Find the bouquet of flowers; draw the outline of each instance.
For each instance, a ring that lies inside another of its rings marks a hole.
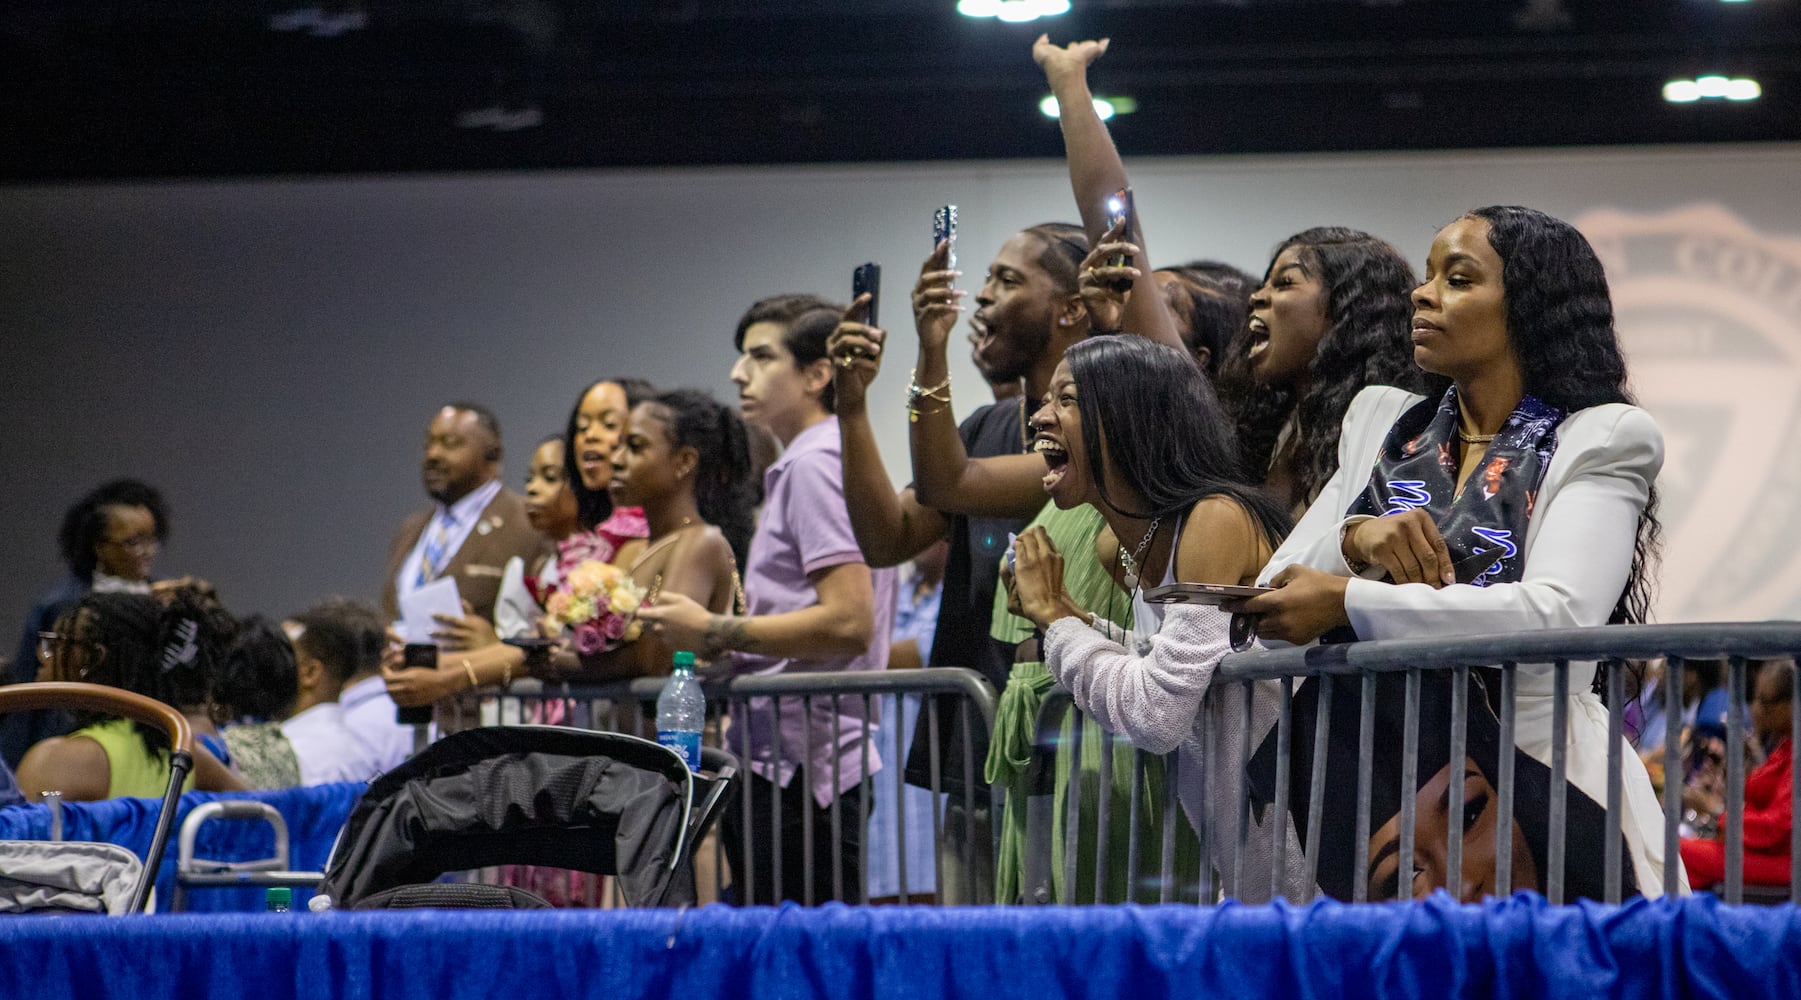
[[[612,648],[622,641],[635,641],[642,632],[642,623],[636,619],[636,613],[646,596],[646,591],[626,572],[616,565],[595,560],[584,560],[570,570],[557,590],[549,595],[545,603],[547,615],[554,622],[571,630],[577,652],[587,657]]]

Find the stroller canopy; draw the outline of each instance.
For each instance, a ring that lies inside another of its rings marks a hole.
[[[386,890],[431,881],[443,873],[503,864],[541,865],[616,875],[624,901],[631,906],[692,904],[693,879],[685,833],[701,777],[690,775],[679,756],[660,745],[629,736],[555,727],[481,727],[449,736],[374,781],[353,812],[321,886],[339,908],[352,908]]]

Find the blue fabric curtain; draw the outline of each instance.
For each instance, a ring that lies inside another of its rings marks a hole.
[[[1792,907],[1724,907],[1708,897],[1552,908],[1523,894],[1510,900],[1463,907],[1442,896],[1421,903],[1358,905],[1321,902],[1305,907],[849,908],[664,911],[417,911],[0,919],[0,996],[92,998],[156,995],[226,998],[375,997],[421,1000],[558,997],[804,1000],[881,996],[952,1000],[1116,1000],[1121,997],[1340,998],[1744,998],[1801,996],[1801,918]]]
[[[220,799],[254,799],[268,803],[280,811],[289,827],[291,868],[295,870],[323,870],[335,838],[366,786],[361,782],[246,793],[189,792],[183,796],[157,881],[157,909],[167,909],[171,899],[181,823],[196,805]],[[65,840],[107,842],[127,847],[143,859],[152,839],[160,799],[125,798],[91,802],[68,803],[63,806]],[[194,849],[197,856],[222,861],[242,861],[268,857],[273,851],[273,832],[266,823],[216,820],[204,826]],[[0,809],[0,840],[49,840],[49,807],[36,804]],[[262,889],[190,889],[187,908],[193,912],[262,911]],[[295,906],[303,906],[311,892],[295,889]]]

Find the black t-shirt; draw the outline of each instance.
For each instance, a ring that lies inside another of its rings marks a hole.
[[[1009,534],[1024,530],[1030,519],[978,518],[952,514],[949,519],[949,545],[941,604],[928,667],[961,666],[979,671],[998,691],[1004,688],[1012,666],[1009,654],[989,638],[995,591],[999,585],[999,562],[1007,547]],[[1024,453],[1020,402],[1016,399],[981,407],[960,425],[959,433],[967,453],[972,459]],[[954,699],[944,698],[940,705],[939,737],[942,789],[960,793],[963,784],[962,743]],[[927,727],[922,716],[908,757],[907,776],[909,783],[930,787]],[[973,711],[970,721],[978,736],[972,749],[976,782],[981,786],[988,741]]]

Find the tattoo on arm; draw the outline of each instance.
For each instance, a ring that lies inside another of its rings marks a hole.
[[[756,652],[760,644],[747,628],[748,618],[725,615],[711,615],[703,637],[703,651],[707,659],[715,659],[722,653],[728,651]]]

